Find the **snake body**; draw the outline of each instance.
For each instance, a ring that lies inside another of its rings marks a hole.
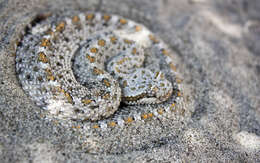
[[[173,92],[176,87],[177,83],[167,79],[164,73],[157,68],[152,66],[145,66],[145,60],[153,47],[166,56],[166,62],[170,68],[174,69],[171,59],[166,51],[166,47],[164,43],[155,38],[153,34],[144,26],[135,22],[116,15],[111,15],[99,13],[82,13],[71,17],[66,17],[54,23],[49,24],[45,22],[40,23],[33,27],[28,34],[23,37],[21,44],[17,47],[16,68],[19,80],[24,90],[32,99],[36,104],[61,118],[65,118],[95,121],[105,119],[114,114],[118,109],[121,103],[128,105],[142,105],[146,106],[160,104],[175,96]]]

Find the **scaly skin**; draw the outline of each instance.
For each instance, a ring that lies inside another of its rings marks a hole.
[[[144,66],[145,54],[145,50],[154,46],[164,55],[170,60],[164,44],[154,37],[152,33],[144,26],[127,19],[114,15],[110,15],[98,13],[78,14],[71,18],[66,18],[55,25],[43,23],[37,25],[31,29],[31,33],[27,34],[23,39],[17,49],[16,67],[19,79],[24,90],[35,101],[37,105],[47,110],[61,118],[65,118],[94,121],[104,119],[112,115],[118,109],[121,102],[131,105],[150,105],[162,103],[166,101],[172,96],[173,88],[173,83],[165,78],[165,74],[158,69]],[[169,67],[174,69],[174,65],[169,61]]]

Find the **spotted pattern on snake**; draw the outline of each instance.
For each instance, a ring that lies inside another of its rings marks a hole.
[[[49,21],[43,21],[30,28],[29,32],[24,35],[16,50],[16,69],[19,80],[23,89],[38,106],[48,111],[57,118],[88,121],[92,121],[92,127],[97,129],[100,128],[104,129],[108,127],[123,126],[134,121],[143,120],[154,117],[158,117],[172,110],[182,101],[181,80],[178,76],[175,65],[173,63],[173,58],[164,42],[158,38],[143,25],[116,15],[111,15],[100,13],[89,12],[67,17],[57,18],[53,15]],[[145,109],[142,110],[135,110],[128,114],[121,105],[137,106]],[[158,61],[151,64],[146,59],[153,55],[161,55],[164,61]],[[160,65],[167,66],[162,70]]]

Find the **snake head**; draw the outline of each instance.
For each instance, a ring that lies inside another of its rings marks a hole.
[[[130,75],[128,79],[122,80],[121,84],[123,93],[122,100],[124,103],[131,104],[151,104],[160,103],[165,101],[171,96],[173,88],[171,82],[164,78],[163,72],[159,72],[159,71],[155,73],[148,69],[142,68],[138,68],[135,72]]]

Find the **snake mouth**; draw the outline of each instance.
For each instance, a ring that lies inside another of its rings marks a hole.
[[[146,93],[142,93],[142,94],[135,96],[124,96],[122,97],[122,101],[128,104],[130,102],[131,103],[139,101],[144,98],[148,96],[148,94]]]
[[[148,101],[153,104],[161,103],[167,100],[172,94],[172,90],[169,90],[165,95],[158,98],[156,95],[156,94],[143,93],[139,95],[133,96],[128,96],[122,97],[122,102],[130,105],[134,104],[138,104],[137,103],[141,105],[143,104],[143,105],[147,104],[147,100]]]

